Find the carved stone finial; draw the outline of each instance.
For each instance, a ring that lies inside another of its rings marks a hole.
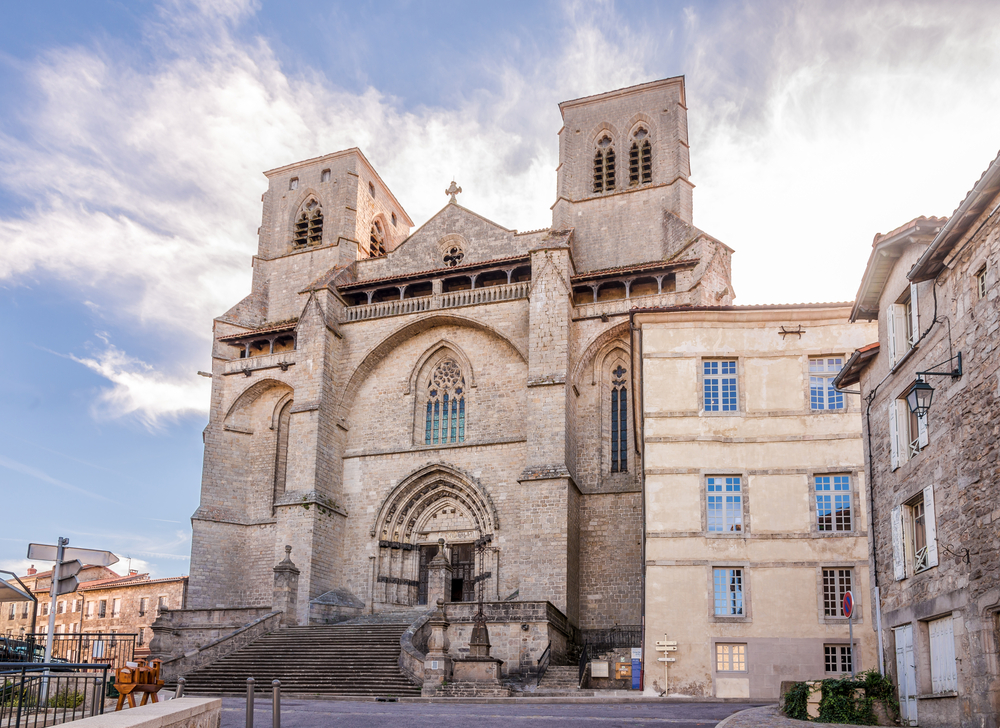
[[[456,184],[455,180],[453,179],[448,189],[444,193],[451,196],[450,204],[457,204],[456,195],[462,192],[462,188]]]
[[[293,548],[289,545],[285,545],[285,549],[286,557],[290,559],[290,555]]]

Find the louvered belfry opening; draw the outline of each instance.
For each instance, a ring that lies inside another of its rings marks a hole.
[[[615,189],[615,153],[611,138],[605,134],[597,144],[594,160],[593,192],[601,192]]]
[[[634,140],[630,147],[629,160],[629,186],[636,186],[640,184],[649,184],[652,180],[652,164],[651,145],[648,139],[648,134],[645,129],[641,128],[634,133]]]
[[[308,244],[317,245],[322,242],[323,224],[323,216],[321,207],[315,199],[310,199],[303,207],[295,222],[293,240],[295,246],[303,246]]]
[[[369,257],[381,257],[387,254],[384,231],[379,220],[375,220],[372,225],[370,236],[370,240]]]

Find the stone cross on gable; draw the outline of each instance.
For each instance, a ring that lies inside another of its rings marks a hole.
[[[450,203],[457,204],[456,195],[462,192],[462,188],[456,185],[456,183],[453,179],[449,187],[445,192],[446,194],[451,196]]]

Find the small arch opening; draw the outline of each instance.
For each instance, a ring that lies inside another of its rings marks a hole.
[[[345,298],[349,306],[356,306],[368,304],[368,297],[366,292],[358,292],[356,293],[350,293],[345,295]]]
[[[526,282],[531,280],[531,269],[530,265],[516,267],[512,273],[511,280],[513,282]]]
[[[676,288],[676,280],[674,274],[669,274],[662,279],[662,289],[661,287],[662,293],[675,292]]]
[[[381,257],[387,254],[385,239],[385,233],[381,221],[377,219],[373,221],[370,233],[369,250],[369,257]]]
[[[443,292],[448,293],[452,292],[472,289],[471,277],[467,276],[460,276],[458,277],[448,278],[443,280]]]
[[[578,306],[593,303],[594,301],[594,296],[593,289],[589,286],[575,286],[573,289],[573,302],[574,306]]]
[[[250,357],[266,355],[270,353],[270,340],[257,340],[252,342],[248,346]]]
[[[372,303],[379,303],[387,301],[398,300],[400,299],[400,293],[398,287],[388,288],[379,289],[372,295]]]
[[[408,285],[404,292],[404,298],[413,298],[431,296],[433,292],[433,287],[430,281]]]
[[[642,296],[655,295],[659,292],[658,284],[655,278],[649,277],[643,277],[635,280],[630,287],[630,298],[634,298]]]
[[[482,288],[508,284],[506,271],[488,271],[478,276],[476,282],[476,288]]]
[[[286,336],[281,336],[275,339],[273,347],[273,353],[292,351],[295,349],[295,340],[293,335],[284,335]]]
[[[601,284],[598,290],[598,301],[626,299],[626,289],[624,283],[620,281],[614,281]]]

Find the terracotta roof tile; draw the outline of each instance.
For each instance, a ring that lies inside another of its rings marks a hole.
[[[454,275],[484,267],[488,267],[502,263],[529,259],[529,254],[525,254],[500,258],[459,266],[425,270],[417,272],[393,275],[359,281],[353,283],[337,286],[338,290],[355,290],[390,281],[401,281],[433,275],[449,274]]]
[[[294,329],[299,319],[295,318],[269,324],[258,328],[218,338],[219,341],[227,341],[274,332]]]
[[[872,245],[874,247],[883,241],[891,238],[904,232],[908,229],[915,229],[920,223],[943,224],[947,222],[948,217],[932,217],[920,216],[908,222],[887,233],[877,233],[874,237]]]

